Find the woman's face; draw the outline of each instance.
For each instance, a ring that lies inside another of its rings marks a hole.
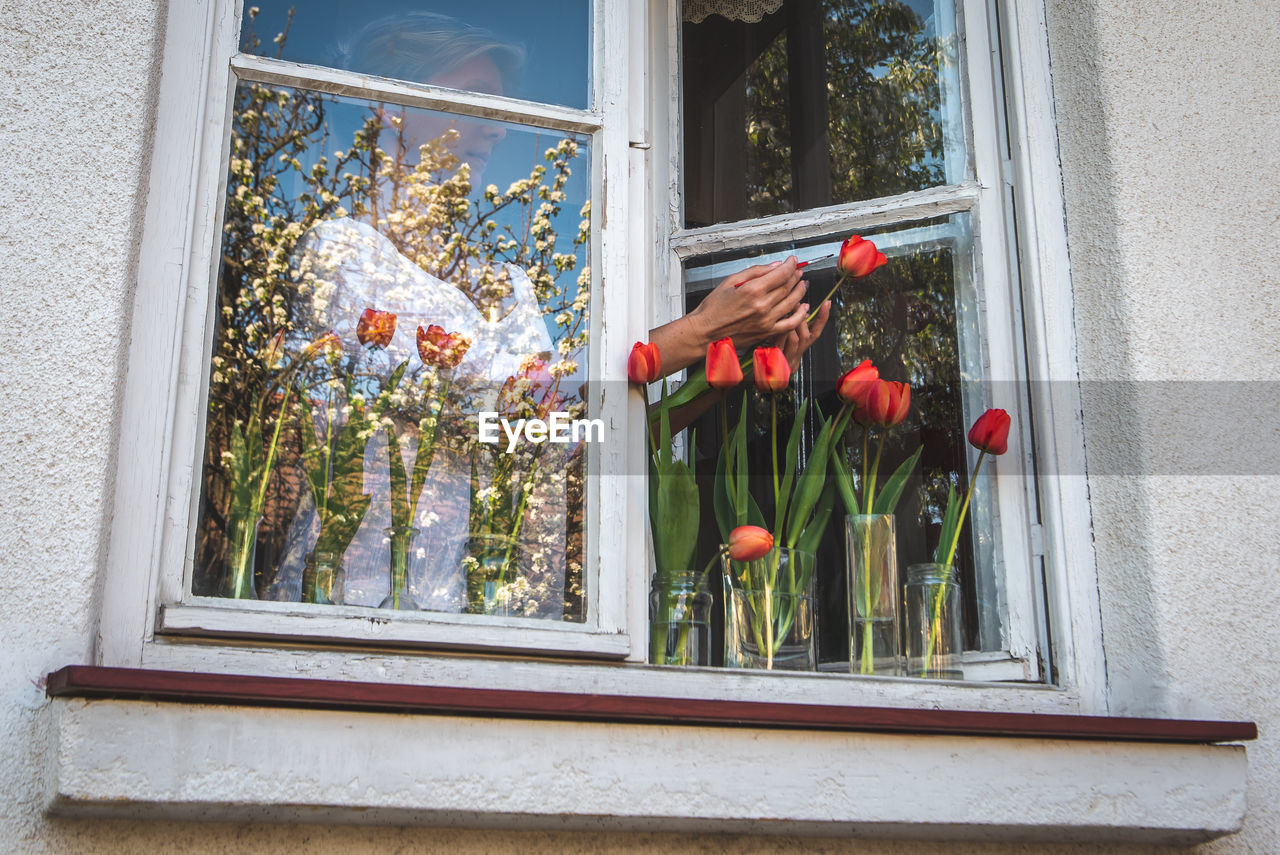
[[[470,176],[473,187],[479,184],[494,147],[507,133],[500,124],[472,119],[458,119],[415,110],[403,112],[403,126],[406,144],[410,153],[416,153],[420,146],[443,135],[448,128],[456,131],[457,137],[449,147],[462,163],[470,164]],[[435,85],[486,94],[503,95],[502,77],[496,64],[490,56],[481,54],[448,71],[436,75],[424,82]]]

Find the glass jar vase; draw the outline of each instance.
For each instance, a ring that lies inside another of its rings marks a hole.
[[[932,563],[911,565],[908,569],[905,598],[908,676],[935,679],[963,680],[961,659],[963,647],[960,587],[955,566]]]
[[[523,599],[517,569],[518,543],[506,534],[471,534],[468,545],[468,591],[469,609],[471,613],[499,616],[519,615]]]
[[[698,572],[679,572],[667,574],[655,573],[651,582],[649,615],[650,625],[650,663],[660,665],[695,666],[710,665],[711,595],[707,588],[706,574]]]
[[[306,556],[303,573],[301,595],[302,603],[342,605],[345,586],[344,574],[340,555],[330,551],[314,550]]]
[[[419,606],[409,593],[408,571],[409,567],[409,550],[413,539],[420,531],[410,526],[393,526],[384,530],[389,540],[389,593],[380,604],[378,608],[398,610],[418,610]]]
[[[901,674],[902,668],[899,622],[899,595],[894,516],[890,514],[861,514],[846,516],[846,546],[849,629],[850,671],[855,674],[895,676]]]
[[[263,517],[260,513],[232,512],[228,519],[226,530],[225,556],[219,594],[224,597],[240,599],[256,599],[256,590],[254,582],[256,545],[259,527]]]
[[[815,671],[817,667],[814,598],[814,569],[816,561],[814,553],[774,546],[764,557],[748,562],[739,562],[724,556],[725,618],[725,666],[731,667],[771,670]]]

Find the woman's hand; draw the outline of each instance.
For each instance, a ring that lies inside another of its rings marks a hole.
[[[704,359],[708,344],[726,337],[732,338],[737,349],[743,350],[763,340],[778,338],[794,332],[800,353],[821,330],[826,314],[804,333],[804,345],[800,346],[800,332],[810,307],[802,299],[807,288],[796,265],[795,257],[779,262],[747,268],[721,281],[692,313],[650,331],[650,342],[657,345],[662,355],[663,375],[675,372]]]
[[[801,356],[820,336],[827,322],[832,302],[828,300],[823,303],[811,323],[802,322],[794,329],[776,338],[773,344],[782,350],[793,372],[798,368]]]
[[[725,279],[715,287],[690,315],[690,320],[701,327],[709,342],[730,336],[739,349],[797,330],[810,310],[808,304],[802,302],[808,283],[802,280],[794,256],[783,261],[763,266],[750,267]]]

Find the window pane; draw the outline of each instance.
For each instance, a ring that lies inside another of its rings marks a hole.
[[[260,0],[246,4],[241,33],[241,50],[248,53],[349,70],[384,77],[586,109],[591,103],[590,3],[586,0],[547,0],[535,4],[516,0],[500,0],[470,5],[440,0],[377,0],[356,4],[339,0]]]
[[[885,196],[961,181],[966,169],[959,107],[954,4],[948,0],[789,0],[754,24],[716,14],[683,25],[683,58],[685,226],[696,227]]]
[[[909,564],[932,561],[950,485],[962,493],[967,488],[967,426],[981,409],[979,380],[983,375],[972,275],[972,243],[967,214],[947,218],[866,234],[889,258],[888,264],[869,277],[845,283],[832,297],[833,310],[828,329],[810,350],[789,389],[786,412],[795,414],[799,395],[812,399],[827,416],[840,410],[834,387],[838,376],[864,359],[871,359],[885,379],[907,382],[911,387],[911,410],[905,422],[887,432],[879,471],[881,483],[919,446],[924,451],[896,510],[898,563],[903,582]],[[955,560],[961,569],[967,649],[999,649],[999,617],[1003,609],[995,576],[993,549],[995,520],[986,491],[976,494]],[[847,620],[844,541],[840,507],[818,553],[819,660],[830,663],[847,663]],[[691,309],[718,281],[742,268],[796,255],[801,261],[836,252],[846,234],[794,243],[780,243],[695,260],[685,270],[688,304]],[[746,399],[753,424],[751,472],[769,473],[768,400],[752,392]],[[697,425],[699,474],[709,492],[721,433],[719,408]],[[815,301],[836,285],[834,258],[809,264],[805,277]],[[863,460],[862,429],[852,424],[845,435],[844,453],[858,482]],[[719,533],[713,517],[707,516],[701,550],[710,557]],[[755,490],[766,519],[771,519],[769,490]],[[742,395],[729,395],[730,421],[736,424]],[[780,420],[780,435],[787,436],[792,423]],[[816,419],[809,417],[810,437],[816,434]],[[712,507],[707,494],[702,507]]]
[[[558,133],[244,82],[236,90],[207,419],[200,523],[194,558],[193,590],[195,594],[454,612],[507,613],[530,618],[582,620],[582,447],[580,443],[479,443],[478,412],[500,412],[511,419],[585,414],[590,160],[588,141]],[[464,347],[442,333],[466,336]]]

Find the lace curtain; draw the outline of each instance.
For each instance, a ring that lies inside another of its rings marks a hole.
[[[685,0],[682,4],[682,18],[684,22],[699,23],[710,15],[717,14],[728,19],[752,23],[758,22],[766,15],[777,11],[783,4],[784,0]]]

